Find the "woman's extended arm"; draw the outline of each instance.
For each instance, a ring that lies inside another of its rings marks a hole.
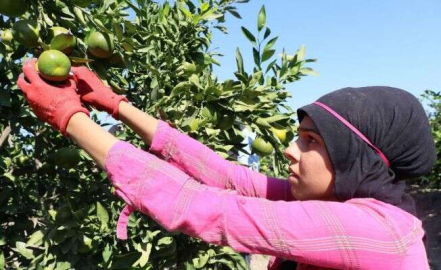
[[[198,141],[177,130],[147,114],[126,102],[119,102],[119,118],[137,133],[147,144],[151,145],[150,151],[182,170],[204,184],[217,188],[237,190],[241,195],[255,197],[261,197],[273,200],[284,200],[289,201],[294,199],[291,194],[289,183],[284,180],[270,177],[253,171],[244,166],[239,165],[228,161],[221,157],[212,150]]]
[[[150,216],[165,228],[171,231],[176,230],[211,243],[230,246],[239,252],[267,254],[308,264],[336,269],[429,269],[424,254],[424,247],[421,240],[424,233],[419,220],[395,207],[372,199],[355,199],[345,203],[337,202],[309,201],[301,202],[271,201],[266,199],[241,196],[235,191],[220,189],[201,184],[184,172],[153,155],[125,142],[118,142],[111,149],[106,160],[105,169],[119,196],[123,198],[131,207]]]
[[[154,136],[159,122],[159,120],[150,115],[147,114],[130,104],[126,102],[119,102],[119,113],[118,115],[121,121],[127,125],[136,133],[141,137],[146,144],[151,145]]]
[[[206,146],[160,121],[129,104],[124,96],[117,95],[108,87],[104,85],[96,74],[84,67],[72,67],[73,77],[77,83],[78,89],[82,101],[100,110],[104,110],[116,118],[120,119],[136,132],[151,148],[151,152],[166,160],[192,176],[199,181],[207,185],[227,189],[236,189],[243,195],[257,197],[262,197],[274,200],[292,200],[288,181],[269,177],[250,170],[244,166],[240,166],[227,161]]]
[[[104,168],[106,156],[111,148],[118,140],[112,135],[106,131],[90,119],[86,114],[82,113],[75,113],[70,119],[68,123],[66,131],[69,136],[83,149],[95,160],[99,167]]]
[[[340,269],[396,269],[406,263],[406,270],[418,264],[419,269],[427,269],[427,261],[420,261],[425,257],[418,253],[424,251],[421,240],[423,233],[420,221],[408,214],[404,214],[393,206],[373,200],[354,200],[350,203],[326,202],[313,201],[299,202],[272,201],[261,198],[251,198],[238,195],[236,191],[223,190],[202,185],[177,168],[149,153],[141,150],[128,143],[119,141],[92,121],[83,112],[72,115],[67,127],[68,134],[102,166],[103,165],[119,196],[125,200],[130,206],[150,216],[168,230],[178,230],[211,243],[230,246],[241,252],[267,254],[297,261],[303,263]]]

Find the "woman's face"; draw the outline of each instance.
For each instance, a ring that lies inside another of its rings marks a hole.
[[[291,184],[291,191],[295,199],[300,200],[336,200],[333,191],[334,172],[323,140],[318,131],[314,123],[309,116],[305,116],[299,126],[299,136],[295,143],[292,143],[285,151],[285,156],[289,159],[291,163],[289,167],[290,173],[288,180]]]

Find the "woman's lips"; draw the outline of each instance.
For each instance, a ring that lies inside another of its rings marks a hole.
[[[299,181],[299,179],[297,175],[298,174],[296,174],[291,171],[290,172],[290,173],[288,177],[289,182],[294,183]]]

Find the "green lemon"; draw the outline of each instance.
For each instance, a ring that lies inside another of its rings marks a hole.
[[[268,142],[267,142],[263,139],[259,137],[255,139],[252,144],[251,147],[254,153],[258,154],[260,156],[266,156],[272,154],[274,149],[272,145]]]
[[[197,72],[197,68],[195,64],[194,63],[184,62],[183,66],[182,64],[182,69],[184,72],[184,74],[189,75],[193,74]]]
[[[98,58],[108,58],[113,54],[114,46],[113,35],[99,32],[93,32],[89,37],[87,41],[88,49],[89,52],[93,55]]]
[[[72,52],[75,47],[77,42],[75,36],[67,29],[63,27],[56,26],[49,29],[48,40],[49,38],[51,49],[58,50],[66,54],[68,54],[72,53]]]
[[[37,64],[38,70],[43,78],[49,81],[60,82],[66,80],[69,75],[71,64],[69,59],[66,55],[61,52],[57,50],[49,50],[42,53],[38,59]]]
[[[222,130],[226,130],[230,129],[233,125],[234,124],[235,116],[233,112],[229,111],[225,111],[221,113],[219,123],[218,121],[217,128]]]
[[[0,0],[0,13],[9,17],[17,17],[23,15],[27,10],[29,5],[27,0]]]
[[[19,164],[23,166],[23,165],[27,165],[29,163],[30,159],[28,156],[22,155],[19,157]]]
[[[15,22],[12,29],[14,39],[24,46],[29,48],[33,48],[37,46],[38,44],[39,35],[40,27],[37,21],[33,20],[21,20],[16,22]]]
[[[59,149],[53,154],[50,157],[48,161],[49,162],[53,164],[66,169],[70,169],[76,167],[79,163],[81,159],[81,157],[78,149],[76,148],[65,147]]]
[[[287,134],[286,130],[281,129],[271,128],[271,130],[274,134],[280,141],[282,143],[284,143],[286,140],[286,132]]]

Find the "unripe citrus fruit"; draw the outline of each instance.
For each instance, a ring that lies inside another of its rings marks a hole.
[[[286,130],[281,129],[271,128],[271,130],[274,134],[281,142],[282,143],[284,143],[286,139]]]
[[[61,52],[57,50],[49,50],[42,53],[38,59],[37,64],[38,70],[43,78],[50,81],[59,82],[66,80],[69,75],[71,64],[69,59],[66,55]]]
[[[224,130],[227,130],[231,128],[232,127],[234,123],[235,117],[234,113],[229,111],[225,111],[221,113],[219,123],[218,121],[217,128]]]
[[[90,53],[96,57],[101,58],[107,58],[111,56],[113,52],[114,48],[114,46],[113,35],[105,33],[97,32],[93,32],[89,37],[87,41],[88,49]]]
[[[38,44],[39,35],[40,27],[37,21],[33,20],[22,20],[15,22],[12,29],[13,31],[13,35],[14,39],[24,46],[29,48],[33,48],[37,46]]]
[[[182,64],[182,69],[184,72],[184,74],[189,75],[193,74],[197,72],[197,68],[195,64],[194,63],[184,62],[183,66]]]
[[[13,38],[12,31],[8,29],[7,29],[3,31],[2,30],[1,37],[1,41],[4,42],[11,42]]]
[[[21,165],[25,165],[29,162],[30,158],[28,156],[22,155],[19,157],[19,164]]]
[[[51,49],[62,51],[63,53],[68,54],[72,53],[73,50],[76,45],[76,39],[71,32],[67,29],[63,27],[56,26],[49,29],[48,39],[49,39],[51,47]]]
[[[9,17],[16,17],[20,16],[24,14],[28,8],[28,1],[24,0],[0,0],[0,13]]]
[[[73,168],[78,165],[81,159],[81,157],[78,149],[74,148],[66,147],[58,149],[54,154],[53,153],[50,157],[48,161],[49,162],[60,167],[67,169]]]
[[[268,142],[267,142],[263,139],[259,137],[254,140],[251,146],[251,147],[253,151],[254,152],[260,156],[266,156],[272,154],[274,149],[272,145]]]

